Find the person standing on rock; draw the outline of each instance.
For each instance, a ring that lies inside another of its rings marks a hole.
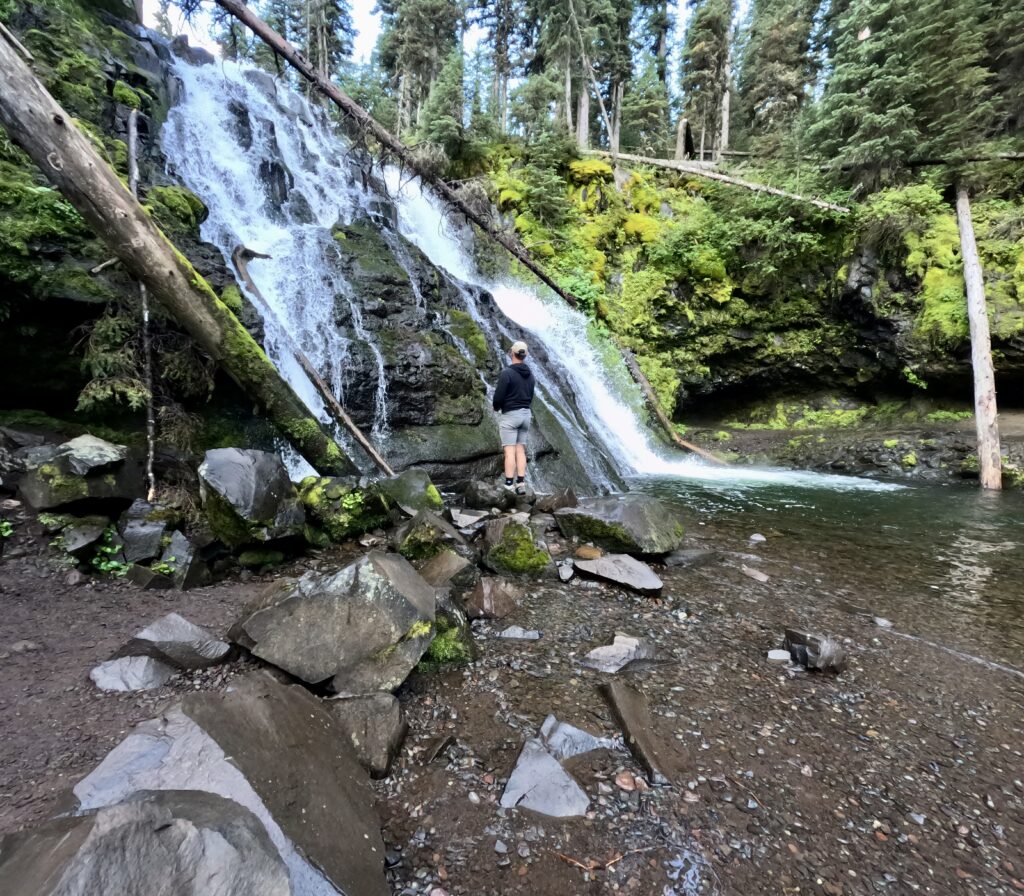
[[[509,350],[510,365],[502,370],[495,388],[492,404],[495,411],[500,414],[498,423],[504,458],[505,487],[521,495],[526,493],[525,477],[526,473],[526,441],[532,420],[531,408],[535,386],[535,380],[531,370],[525,362],[528,352],[527,344],[517,340]]]

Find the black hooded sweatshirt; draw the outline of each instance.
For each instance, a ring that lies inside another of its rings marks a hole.
[[[533,400],[535,381],[532,372],[526,363],[519,363],[506,366],[501,372],[495,390],[492,404],[495,411],[504,412],[520,409],[529,409]]]

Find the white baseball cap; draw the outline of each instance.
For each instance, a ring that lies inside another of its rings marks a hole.
[[[525,357],[528,352],[528,349],[526,343],[522,341],[515,341],[510,349],[510,354],[517,357]]]

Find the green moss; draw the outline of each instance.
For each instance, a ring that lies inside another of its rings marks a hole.
[[[237,317],[241,315],[243,311],[243,302],[241,293],[237,285],[233,284],[229,284],[222,291],[220,298],[224,305]]]
[[[237,558],[240,565],[244,567],[253,569],[280,565],[284,561],[285,556],[281,551],[262,549],[252,549],[242,552]]]
[[[887,439],[883,442],[883,446],[887,449],[894,449],[900,445],[899,439],[893,439]]]
[[[411,626],[407,633],[402,637],[404,641],[419,639],[430,635],[434,628],[433,624],[426,620],[419,620]]]
[[[207,492],[203,506],[203,510],[212,531],[224,544],[233,549],[243,547],[253,541],[252,534],[246,522],[238,516],[230,504],[210,488]]]
[[[142,109],[142,99],[139,93],[122,80],[117,80],[114,85],[112,94],[114,101],[132,109]]]
[[[299,484],[299,499],[312,523],[332,542],[339,543],[386,523],[386,508],[375,493],[357,488],[351,483],[343,479],[308,477]]]
[[[1024,468],[1008,462],[1004,462],[1002,466],[1002,483],[1005,488],[1009,488],[1024,489]]]
[[[444,505],[443,499],[438,489],[432,483],[427,486],[425,494],[429,502],[435,510],[441,510]]]
[[[426,655],[429,661],[437,665],[448,664],[464,664],[472,661],[472,652],[466,643],[459,629],[453,627],[437,634],[431,642]]]
[[[912,468],[917,466],[918,462],[917,455],[913,452],[908,452],[901,460],[902,465],[908,468]]]
[[[199,224],[205,219],[208,213],[206,207],[196,195],[184,187],[176,186],[151,187],[147,192],[145,205],[161,228],[171,233],[182,232],[198,235]]]
[[[510,522],[505,527],[500,540],[488,553],[486,559],[489,565],[500,571],[516,575],[538,575],[547,569],[551,562],[549,553],[535,544],[531,530],[521,523]]]
[[[449,313],[451,333],[466,345],[478,366],[484,366],[490,361],[490,355],[485,336],[469,313],[453,308]]]
[[[569,168],[569,174],[572,181],[579,184],[590,183],[596,181],[610,181],[613,176],[613,170],[609,164],[596,158],[570,161]]]

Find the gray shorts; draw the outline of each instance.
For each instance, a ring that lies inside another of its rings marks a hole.
[[[501,442],[503,448],[520,444],[525,445],[532,420],[532,412],[528,409],[517,409],[500,414],[498,423]]]

